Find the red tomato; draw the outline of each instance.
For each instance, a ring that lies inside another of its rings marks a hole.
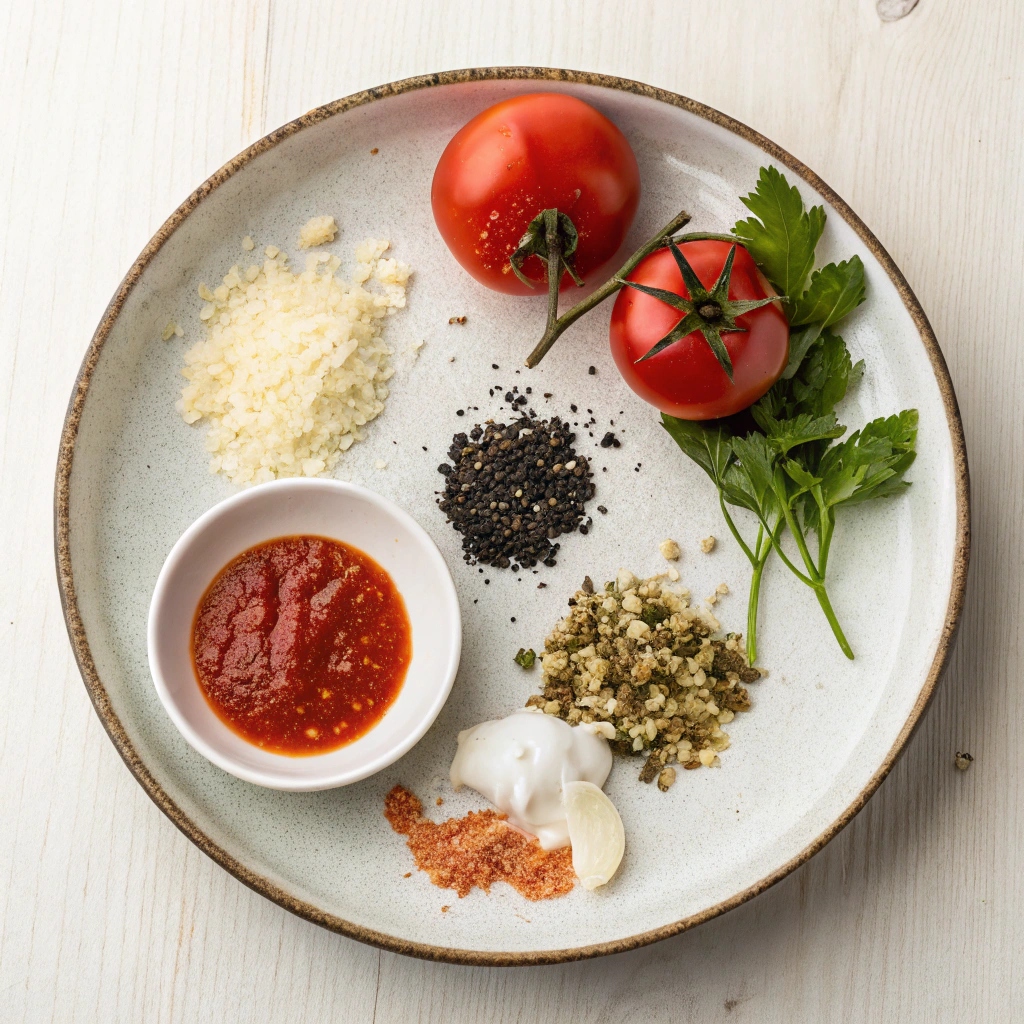
[[[746,332],[722,332],[722,338],[733,365],[734,381],[730,381],[701,332],[693,331],[649,359],[637,362],[682,319],[683,314],[663,301],[625,286],[619,293],[611,316],[610,341],[613,358],[630,389],[663,412],[685,420],[706,420],[732,415],[750,406],[767,392],[784,371],[789,355],[789,326],[783,313],[775,302],[735,318]],[[654,251],[628,276],[629,280],[689,297],[679,269],[669,248]],[[704,287],[711,290],[732,247],[727,241],[707,240],[682,243],[680,248]],[[757,300],[776,294],[745,249],[737,245],[729,289],[729,300]]]
[[[555,208],[571,217],[579,236],[574,266],[583,280],[614,257],[626,235],[638,205],[640,186],[638,165],[628,141],[614,124],[588,104],[564,94],[538,93],[518,96],[494,105],[472,119],[451,140],[439,160],[432,183],[432,207],[438,229],[455,258],[474,278],[492,289],[513,294],[546,294],[546,267],[537,256],[527,257],[522,272],[540,287],[531,290],[514,275],[508,261],[531,221],[546,208]],[[567,273],[560,282],[563,289],[573,285]]]

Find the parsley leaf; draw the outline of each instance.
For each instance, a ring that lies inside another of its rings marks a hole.
[[[775,167],[762,167],[755,191],[740,200],[755,216],[736,223],[732,231],[741,240],[772,285],[791,300],[798,296],[813,265],[815,248],[824,228],[826,216],[823,207],[817,206],[806,212],[799,192]]]
[[[790,332],[790,350],[787,365],[781,376],[783,380],[790,380],[799,369],[809,349],[820,336],[822,331],[822,324],[811,324],[799,330]]]
[[[862,429],[862,435],[866,437],[883,437],[889,440],[895,449],[906,451],[913,450],[916,439],[919,417],[916,409],[907,409],[898,414],[873,420]]]
[[[842,336],[828,332],[824,332],[793,379],[791,385],[791,392],[796,405],[796,411],[822,415],[831,412],[847,393],[852,366],[852,361]]]
[[[815,476],[806,470],[800,463],[793,459],[788,459],[783,464],[783,468],[793,482],[797,484],[798,490],[794,492],[787,488],[790,500],[794,499],[806,493],[813,494],[822,482],[821,478]]]
[[[709,475],[719,488],[732,458],[731,438],[727,429],[720,423],[706,426],[699,422],[677,419],[667,414],[662,414],[662,424],[686,455],[699,465]]]
[[[756,422],[761,415],[777,419],[789,419],[806,413],[816,418],[831,413],[847,393],[851,384],[859,380],[863,368],[861,362],[854,366],[844,341],[838,334],[816,328],[818,335],[807,347],[803,359],[790,377],[783,376],[751,410]]]
[[[835,413],[831,411],[821,416],[816,416],[806,412],[789,419],[779,420],[755,406],[752,411],[756,422],[773,448],[782,455],[788,455],[793,448],[816,441],[837,439],[846,432],[846,427],[838,423]]]
[[[855,255],[848,260],[837,264],[833,263],[813,272],[808,288],[798,299],[790,301],[790,325],[795,326],[814,324],[828,327],[844,317],[866,298],[863,262]]]
[[[776,509],[775,505],[773,484],[774,470],[774,454],[765,435],[754,432],[745,438],[734,438],[733,448],[738,460],[730,467],[725,480],[725,494],[730,503],[747,508],[757,514],[759,519],[766,521]]]
[[[915,448],[918,418],[917,410],[910,409],[893,416],[872,421],[837,448],[837,456],[822,460],[823,481],[822,486],[823,500],[828,507],[842,504],[853,504],[901,492],[911,485],[902,478],[916,457]]]

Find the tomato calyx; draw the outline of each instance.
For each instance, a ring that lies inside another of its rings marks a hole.
[[[779,300],[779,295],[757,300],[729,300],[729,287],[737,245],[733,244],[716,282],[710,290],[705,288],[674,240],[669,238],[668,245],[685,284],[688,297],[669,291],[618,278],[619,284],[635,289],[666,303],[683,314],[676,326],[635,362],[639,363],[655,356],[671,345],[696,331],[702,335],[731,382],[733,381],[733,366],[721,334],[728,332],[747,332],[735,322],[737,317]]]
[[[575,270],[574,257],[578,243],[578,233],[570,217],[554,208],[548,208],[534,218],[509,261],[514,272],[520,280],[533,289],[534,285],[521,271],[522,263],[531,255],[535,255],[547,264],[548,301],[547,330],[551,329],[558,319],[558,299],[563,272],[568,272],[578,287],[582,287],[584,283]]]
[[[567,272],[578,286],[582,287],[584,283],[575,270],[574,257],[578,244],[578,233],[572,219],[566,214],[556,209],[545,209],[533,219],[519,242],[519,246],[509,258],[513,272],[527,287],[534,288],[535,284],[523,274],[522,267],[528,256],[535,255],[548,265],[553,258],[556,270]],[[562,275],[559,271],[556,282],[560,284]]]

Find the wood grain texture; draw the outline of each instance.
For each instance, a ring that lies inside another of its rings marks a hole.
[[[503,4],[330,0],[294,6],[268,0],[152,4],[30,0],[0,6],[0,514],[7,529],[0,590],[0,1020],[15,1022],[114,1021],[599,1022],[633,1016],[652,1021],[850,1022],[1016,1021],[1024,1017],[1024,809],[1020,618],[1024,432],[1016,401],[1024,360],[1013,311],[1024,299],[1024,134],[1024,8],[1015,0],[923,0],[905,19],[882,25],[871,0],[723,0],[710,24],[706,4],[667,0]],[[165,217],[195,185],[250,141],[314,105],[384,81],[450,67],[514,63],[564,66],[624,75],[693,96],[757,128],[812,166],[857,210],[898,261],[931,318],[958,388],[971,460],[975,508],[972,578],[957,652],[931,710],[899,765],[867,808],[823,853],[763,897],[692,932],[646,949],[596,962],[536,969],[471,969],[414,962],[325,933],[259,898],[209,862],[152,806],[114,753],[91,709],[67,647],[54,580],[50,510],[53,466],[64,407],[86,342],[125,269]],[[952,768],[958,747],[977,757],[967,774]]]

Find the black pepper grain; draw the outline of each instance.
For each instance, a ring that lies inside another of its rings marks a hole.
[[[462,536],[465,561],[503,568],[516,567],[555,566],[559,545],[556,538],[580,529],[585,534],[591,525],[584,508],[595,490],[588,460],[573,449],[575,437],[569,426],[557,417],[546,420],[523,416],[510,424],[491,422],[454,435],[447,457],[452,461],[437,468],[445,478],[445,488],[437,504]],[[516,396],[509,391],[505,400],[517,410]]]

